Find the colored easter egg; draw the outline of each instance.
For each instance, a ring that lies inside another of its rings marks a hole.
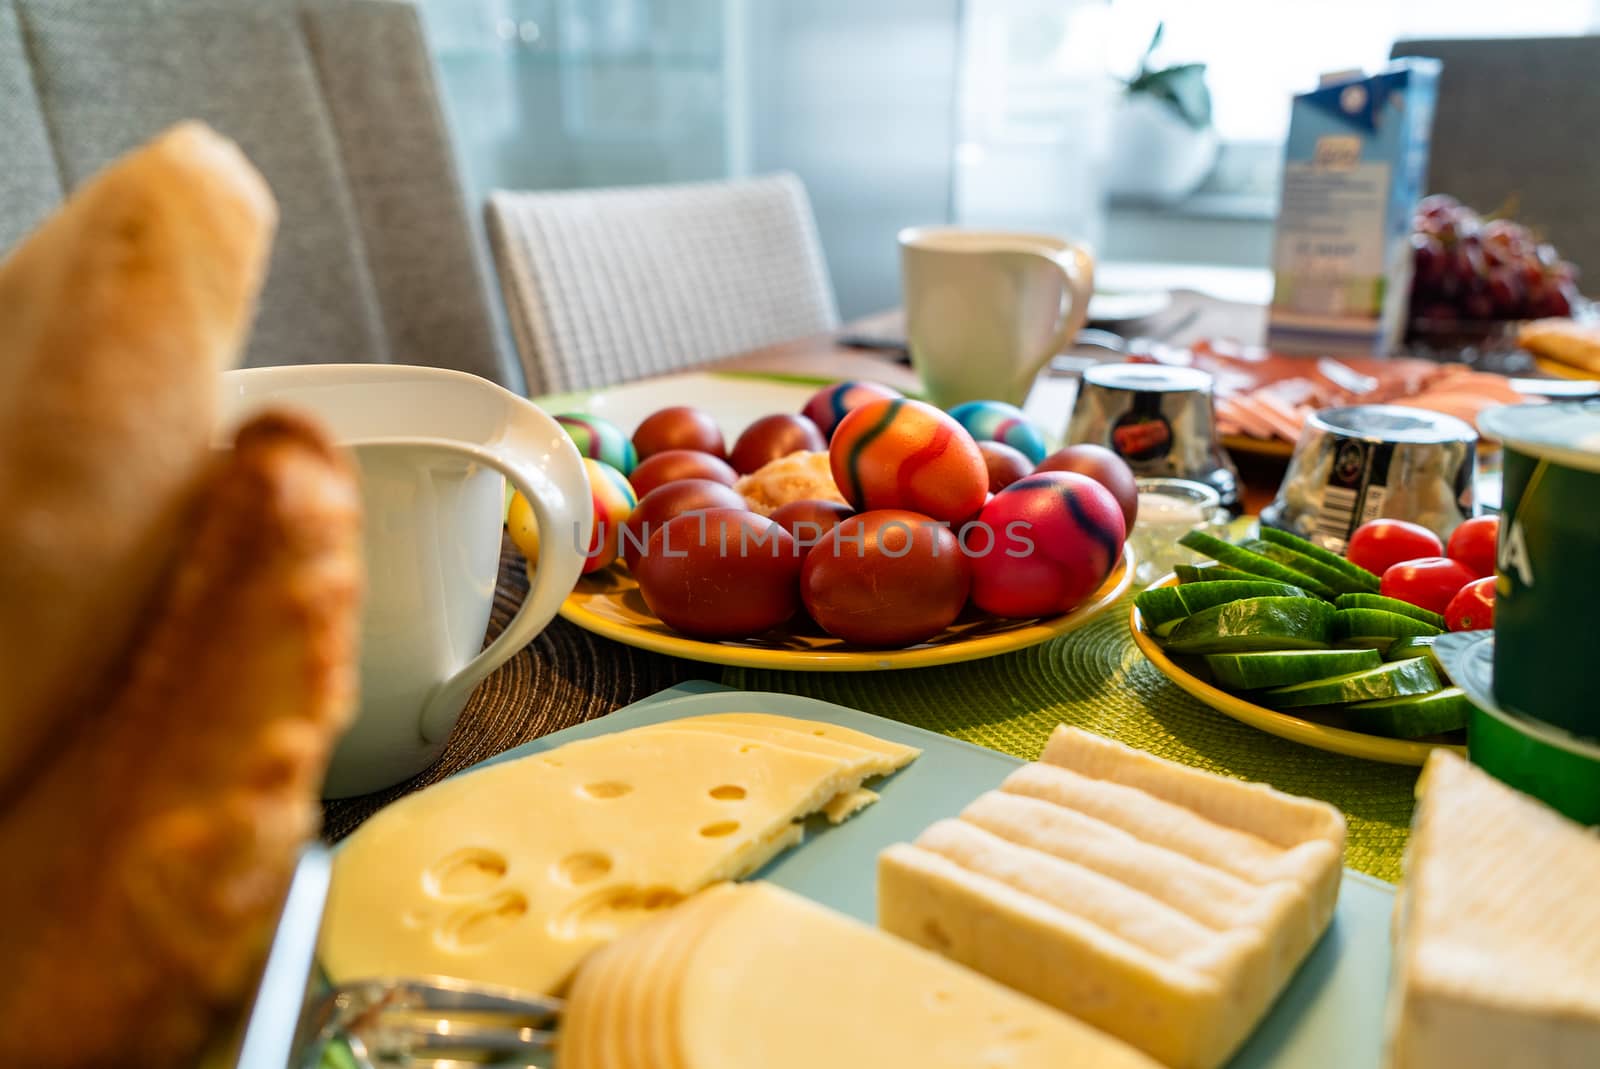
[[[655,530],[663,526],[670,520],[684,513],[712,509],[746,509],[745,499],[730,487],[716,481],[704,479],[684,479],[661,485],[641,497],[623,530],[620,553],[630,570],[637,570],[640,557],[644,553]]]
[[[767,416],[754,422],[741,433],[729,454],[729,461],[737,473],[748,474],[756,471],[769,462],[800,451],[818,452],[826,448],[826,440],[814,423],[807,416],[782,413]]]
[[[1085,475],[1099,483],[1115,497],[1123,512],[1127,530],[1132,531],[1137,515],[1138,489],[1135,477],[1128,463],[1110,449],[1089,443],[1082,443],[1062,448],[1037,465],[1036,471],[1067,471]]]
[[[632,442],[641,461],[666,450],[694,450],[709,453],[719,458],[727,458],[726,443],[718,424],[709,414],[689,406],[673,406],[656,411],[642,421],[633,433]]]
[[[891,387],[872,382],[842,381],[820,389],[810,398],[802,410],[802,414],[811,420],[821,431],[825,439],[829,437],[843,417],[856,408],[871,401],[897,398],[903,396]]]
[[[615,425],[600,417],[578,413],[565,413],[554,417],[575,444],[582,455],[605,463],[627,475],[631,474],[637,462],[637,452],[631,440]]]
[[[642,498],[660,486],[686,479],[708,479],[731,487],[739,476],[727,462],[711,454],[693,450],[674,449],[657,453],[640,462],[629,478],[637,494]]]
[[[808,552],[801,575],[801,596],[809,614],[826,632],[849,642],[876,647],[902,647],[922,642],[944,631],[957,617],[966,603],[970,586],[970,567],[948,526],[910,511],[885,510],[863,513],[843,521]]]
[[[584,463],[590,487],[594,526],[587,550],[583,573],[588,574],[604,568],[613,562],[619,554],[621,531],[637,504],[637,498],[631,485],[620,471],[600,461],[585,457]]]
[[[1035,464],[1043,460],[1047,452],[1045,440],[1038,429],[1018,407],[1003,402],[988,400],[978,400],[959,405],[949,410],[949,414],[958,422],[978,441],[995,441],[1015,448]]]
[[[835,429],[829,448],[830,469],[839,491],[856,510],[905,509],[950,522],[968,519],[982,506],[990,481],[984,459],[971,435],[948,414],[923,402],[902,398],[874,400],[849,412]]]
[[[979,440],[977,444],[984,458],[989,475],[989,492],[996,493],[1033,472],[1034,466],[1025,455],[1013,447],[997,441]]]
[[[980,514],[978,521],[959,531],[960,546],[972,560],[972,600],[979,609],[996,616],[1021,618],[1056,615],[1072,610],[1103,584],[1120,559],[1126,534],[1122,510],[1113,495],[1090,477],[1066,471],[1033,474],[998,492]]]
[[[770,519],[745,510],[714,508],[699,512],[680,514],[655,531],[634,573],[646,605],[665,625],[690,636],[705,639],[741,638],[759,634],[787,621],[799,608],[799,576],[803,561],[792,538]]]

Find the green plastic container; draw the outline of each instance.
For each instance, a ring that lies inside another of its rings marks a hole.
[[[1512,406],[1485,411],[1479,419],[1483,432],[1504,442],[1503,499],[1497,569],[1493,692],[1496,705],[1508,714],[1548,724],[1581,739],[1600,740],[1600,688],[1594,615],[1600,600],[1600,400],[1557,404]]]

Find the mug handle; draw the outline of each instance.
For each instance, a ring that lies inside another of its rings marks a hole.
[[[516,448],[498,450],[452,440],[431,440],[432,445],[461,454],[501,473],[530,503],[540,531],[551,533],[540,539],[539,556],[527,596],[502,633],[493,642],[436,687],[424,706],[418,726],[422,737],[429,743],[442,742],[455,727],[460,702],[485,678],[533,640],[550,623],[581,575],[582,558],[573,552],[563,552],[568,543],[554,534],[577,524],[574,545],[586,545],[591,537],[593,521],[587,479],[575,447],[563,439],[557,448],[565,445],[569,463],[548,470]]]
[[[1050,263],[1061,272],[1071,303],[1051,344],[1051,348],[1044,356],[1045,362],[1067,349],[1087,322],[1089,303],[1093,293],[1094,277],[1094,257],[1084,246],[1074,244],[1054,254],[1036,252],[1030,253]]]

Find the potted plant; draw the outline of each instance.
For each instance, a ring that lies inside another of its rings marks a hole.
[[[1188,197],[1209,174],[1218,153],[1218,139],[1211,120],[1211,100],[1204,63],[1188,63],[1162,67],[1154,65],[1153,56],[1162,41],[1164,24],[1158,24],[1135,75],[1128,80],[1112,125],[1112,141],[1106,189],[1115,199],[1168,205]]]

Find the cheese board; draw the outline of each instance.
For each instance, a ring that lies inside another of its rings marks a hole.
[[[837,827],[812,818],[803,844],[780,854],[754,876],[871,925],[876,917],[875,877],[878,853],[892,844],[911,841],[932,822],[953,816],[1024,764],[1017,759],[859,711],[793,695],[731,691],[711,683],[688,683],[589,723],[561,731],[499,755],[479,768],[544,753],[567,744],[688,718],[731,713],[764,713],[830,724],[922,750],[911,765],[872,785],[880,798]],[[1233,1069],[1271,1069],[1275,1067],[1360,1069],[1379,1065],[1394,888],[1369,877],[1346,870],[1333,923],[1259,1027],[1228,1065]]]

